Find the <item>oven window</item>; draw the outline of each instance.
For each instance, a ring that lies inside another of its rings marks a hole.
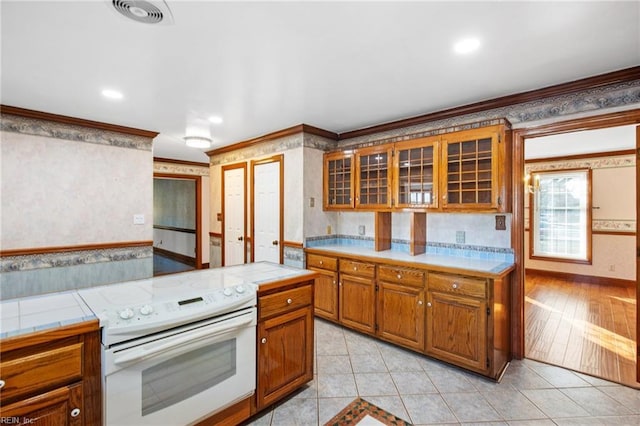
[[[142,371],[142,417],[177,403],[217,385],[236,374],[236,338],[230,340],[213,344],[182,354]]]

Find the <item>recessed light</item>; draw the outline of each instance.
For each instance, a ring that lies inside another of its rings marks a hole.
[[[467,38],[461,40],[454,44],[454,51],[459,54],[467,54],[472,52],[478,49],[480,45],[480,41],[476,38]]]
[[[223,121],[222,117],[218,116],[212,116],[208,119],[211,123],[216,124],[222,124],[223,122]]]
[[[115,90],[110,89],[106,89],[102,91],[102,95],[107,98],[112,99],[122,99],[124,95],[120,92]]]

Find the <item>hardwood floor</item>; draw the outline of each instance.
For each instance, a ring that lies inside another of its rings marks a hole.
[[[635,288],[615,286],[608,286],[570,281],[557,278],[527,274],[525,284],[525,357],[560,366],[604,379],[640,389],[640,383],[636,382],[636,301]]]

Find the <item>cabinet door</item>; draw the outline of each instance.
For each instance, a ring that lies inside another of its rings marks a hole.
[[[451,209],[497,209],[501,203],[499,187],[499,174],[500,162],[498,156],[498,146],[502,134],[494,128],[453,133],[444,137],[442,150],[443,164],[442,174],[443,178],[443,207]]]
[[[328,210],[335,209],[346,209],[353,208],[354,204],[353,165],[353,158],[352,154],[339,153],[333,153],[325,154],[324,158],[323,193],[323,202],[324,208]]]
[[[479,372],[485,372],[487,368],[487,306],[486,301],[444,293],[428,291],[427,314],[426,353],[444,361],[472,369]]]
[[[11,419],[9,423],[19,425],[34,424],[40,426],[77,426],[84,425],[83,416],[83,404],[82,383],[76,384],[56,389],[12,404],[6,405],[0,408],[0,416],[4,419]]]
[[[357,152],[356,157],[357,174],[356,185],[356,208],[373,209],[386,208],[390,208],[392,204],[391,184],[392,156],[392,148],[386,144],[381,146],[363,149]]]
[[[373,279],[340,274],[339,311],[340,322],[345,325],[363,332],[373,334],[375,331],[375,284]]]
[[[312,306],[304,308],[260,322],[258,326],[258,360],[257,383],[257,408],[261,409],[271,404],[309,381],[313,379],[313,323]]]
[[[438,177],[439,147],[437,138],[424,138],[410,142],[397,143],[395,148],[394,163],[394,206],[405,208],[438,208]]]
[[[423,288],[412,287],[386,282],[380,282],[378,293],[378,335],[382,338],[406,347],[423,351],[425,334],[425,315],[424,292]]]
[[[320,276],[316,279],[314,289],[314,301],[315,315],[332,320],[338,320],[338,273],[315,269],[311,268],[320,273]]]

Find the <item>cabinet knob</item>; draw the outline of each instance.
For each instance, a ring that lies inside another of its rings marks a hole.
[[[261,343],[264,344],[268,341],[267,340],[264,336],[261,340]]]
[[[74,418],[79,416],[81,411],[80,410],[79,408],[73,408],[70,413],[71,417],[75,417]]]
[[[6,382],[4,380],[0,380],[0,389],[1,389],[5,386]]]
[[[342,286],[342,282],[339,282],[339,286]]]
[[[291,304],[292,303],[292,299],[290,298],[287,299],[287,304]]]
[[[323,265],[323,260],[320,260],[319,263],[321,265]]]
[[[353,269],[355,271],[357,271],[357,267],[354,266]]]
[[[432,306],[431,302],[427,302],[427,307],[431,307]]]
[[[443,196],[442,194],[442,199],[445,200],[446,200],[447,196],[445,193]]]
[[[334,286],[336,283],[336,282],[334,279],[332,283],[333,283]]]
[[[397,274],[397,279],[401,279],[402,277],[402,275],[401,274]]]
[[[458,288],[458,284],[457,283],[453,283],[452,286],[453,289],[457,289]]]
[[[418,301],[418,305],[423,305],[423,301],[419,300],[421,301]]]

